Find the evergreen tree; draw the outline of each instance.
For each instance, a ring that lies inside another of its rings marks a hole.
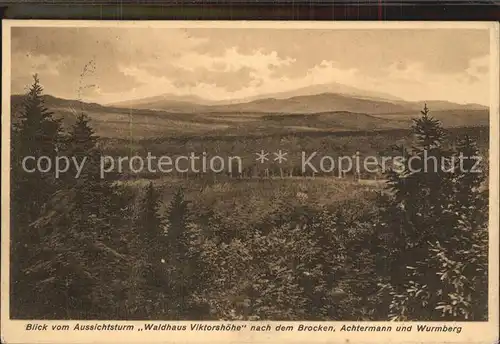
[[[170,274],[170,278],[172,287],[173,297],[176,303],[175,307],[179,316],[186,316],[189,293],[188,288],[188,264],[189,236],[187,232],[188,210],[188,204],[184,199],[184,194],[182,189],[178,189],[175,193],[168,207],[168,214],[166,219],[167,223],[167,240],[168,264],[171,269]]]
[[[167,233],[169,244],[174,255],[179,256],[180,260],[184,258],[187,251],[185,244],[181,239],[186,232],[189,217],[188,210],[188,206],[189,202],[184,199],[184,192],[180,187],[174,194],[172,199],[168,207],[167,224],[168,228]]]
[[[89,317],[105,316],[114,307],[112,294],[123,293],[122,279],[127,258],[117,250],[124,243],[120,223],[121,213],[116,206],[114,189],[108,181],[100,178],[100,154],[94,133],[86,116],[81,114],[69,132],[65,155],[76,160],[80,163],[85,160],[81,173],[77,176],[76,169],[71,170],[58,191],[51,199],[45,211],[39,219],[33,224],[33,228],[44,230],[46,234],[42,241],[42,249],[37,251],[37,259],[39,263],[32,266],[28,269],[32,276],[37,276],[36,290],[46,295],[46,299],[52,304],[52,309],[58,311],[57,315],[44,315],[51,317]]]
[[[28,172],[23,169],[22,164],[25,157],[33,157],[37,159],[43,156],[48,157],[52,162],[57,154],[60,143],[60,135],[61,127],[60,120],[53,119],[53,114],[45,107],[43,97],[43,90],[38,77],[34,75],[34,81],[25,97],[23,107],[19,121],[13,126],[12,145],[12,174],[12,213],[21,222],[28,223],[36,218],[44,204],[52,194],[55,182],[53,173],[50,171],[45,173],[37,171],[33,172]],[[27,160],[27,168],[35,167],[33,161]]]
[[[189,211],[189,202],[185,200],[183,190],[179,188],[175,193],[168,207],[168,214],[166,218],[167,230],[167,260],[169,271],[170,286],[172,293],[170,297],[173,303],[174,315],[176,318],[189,319],[197,316],[199,305],[195,298],[196,292],[203,288],[201,274],[201,262],[199,258],[199,253],[197,249],[197,243],[201,238],[201,234],[191,222]]]
[[[486,180],[485,171],[487,167],[482,161],[477,147],[474,141],[467,134],[464,138],[460,139],[454,152],[455,161],[453,175],[453,197],[449,199],[456,221],[455,234],[433,244],[430,257],[427,265],[431,265],[436,271],[441,283],[439,290],[442,296],[437,303],[436,310],[442,311],[442,316],[452,319],[487,320],[488,292],[488,194],[484,184]]]
[[[134,300],[134,304],[137,310],[133,315],[141,317],[147,317],[151,319],[164,315],[169,308],[166,298],[169,294],[164,291],[168,287],[167,271],[165,263],[167,247],[166,246],[164,229],[162,217],[159,212],[160,205],[159,196],[151,181],[143,191],[136,203],[132,221],[132,227],[129,233],[126,235],[130,249],[130,254],[135,258],[132,267],[133,272],[128,280],[131,287],[128,292],[128,298]]]
[[[485,187],[487,164],[485,160],[480,154],[476,144],[468,135],[466,135],[458,141],[455,152],[454,171],[454,183],[456,197],[455,200],[456,210],[464,211],[471,215],[481,215],[481,219],[476,219],[476,221],[484,222],[487,216],[487,212],[477,212],[478,209],[483,209],[487,206],[488,196],[488,189]]]
[[[151,181],[146,188],[144,195],[139,206],[137,218],[137,225],[139,234],[143,239],[144,244],[150,247],[152,247],[158,243],[164,235],[161,217],[159,213],[160,204],[158,195],[154,188],[153,184]]]
[[[449,234],[450,225],[448,215],[450,211],[447,207],[451,184],[451,173],[445,171],[449,163],[450,154],[442,146],[445,136],[439,122],[430,116],[428,108],[424,107],[421,118],[415,119],[412,129],[416,141],[411,151],[401,148],[401,164],[388,173],[388,190],[392,197],[385,197],[381,200],[380,225],[379,232],[388,245],[386,253],[389,257],[386,268],[386,273],[390,274],[392,283],[397,284],[405,282],[406,266],[416,258],[425,256],[428,250],[427,242],[432,242]]]
[[[96,215],[101,214],[105,217],[107,211],[111,209],[110,196],[112,192],[110,183],[100,177],[100,159],[101,153],[97,145],[97,138],[89,123],[88,117],[82,113],[77,117],[77,121],[72,127],[69,132],[66,152],[67,156],[77,160],[83,167],[79,175],[74,163],[67,175],[66,182],[68,187],[76,192],[76,196],[77,208],[81,211],[83,215]]]
[[[438,121],[429,116],[426,106],[420,119],[415,120],[413,128],[416,139],[416,143],[410,152],[405,152],[402,166],[399,171],[391,171],[388,175],[388,190],[391,195],[380,202],[381,206],[376,252],[388,256],[389,266],[379,272],[389,278],[386,287],[390,292],[390,316],[395,319],[437,320],[441,315],[441,307],[448,307],[447,298],[456,286],[456,281],[449,276],[450,271],[443,271],[443,267],[459,266],[461,272],[468,263],[464,259],[476,245],[483,247],[484,241],[480,234],[484,225],[484,202],[479,201],[478,187],[481,183],[481,177],[470,173],[471,163],[466,164],[470,170],[458,170],[456,164],[457,151],[449,151],[443,148],[444,132]],[[472,142],[465,140],[458,146],[470,155],[475,153]],[[465,310],[460,314],[455,310],[442,313],[452,319],[468,316]],[[477,272],[468,271],[468,275],[476,282]],[[468,195],[472,199],[467,199],[464,195]]]
[[[40,239],[43,234],[30,228],[29,224],[36,219],[53,193],[57,183],[54,175],[51,171],[44,173],[37,170],[33,172],[27,172],[23,167],[23,160],[28,157],[40,158],[45,156],[53,162],[60,144],[60,121],[53,118],[52,113],[45,107],[42,93],[43,89],[37,76],[35,74],[33,83],[25,96],[21,114],[18,122],[13,125],[11,149],[11,227],[11,295],[12,305],[11,310],[22,312],[23,304],[29,305],[33,300],[33,295],[29,287],[31,278],[23,272],[32,261],[33,255],[40,244]],[[36,168],[36,163],[32,159],[26,161],[26,167],[30,169]]]
[[[150,273],[147,282],[151,286],[161,286],[165,279],[164,271],[162,268],[164,261],[165,263],[167,249],[166,244],[166,236],[164,231],[163,220],[159,213],[160,203],[158,195],[151,181],[146,188],[143,197],[140,199],[137,212],[135,219],[135,226],[138,242],[137,247],[141,250],[144,257],[144,263]]]

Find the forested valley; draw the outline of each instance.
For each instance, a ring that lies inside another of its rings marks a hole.
[[[432,156],[449,161],[460,156],[470,157],[481,154],[475,139],[465,134],[450,141],[448,133],[425,107],[411,128],[411,144],[396,148],[405,157],[402,171],[386,171],[382,188],[369,189],[344,183],[350,198],[328,198],[320,202],[307,195],[307,189],[316,185],[316,192],[324,192],[325,188],[313,180],[256,181],[243,185],[237,198],[223,190],[244,181],[211,181],[212,186],[197,193],[189,189],[189,180],[165,185],[151,177],[140,182],[101,178],[99,168],[103,145],[83,111],[70,128],[64,128],[44,104],[39,80],[35,78],[22,107],[19,121],[13,127],[11,136],[10,301],[11,317],[15,319],[245,320],[488,320],[488,161],[483,158],[482,173],[471,173],[475,161],[466,158],[463,169],[412,172],[408,165],[411,157]],[[57,179],[53,173],[27,172],[22,169],[23,157],[42,156],[54,157],[60,155],[87,158],[85,168],[77,179],[73,169]],[[214,197],[216,190],[220,200],[230,204],[222,210],[209,203],[202,206],[200,199]],[[265,200],[247,195],[266,184]],[[329,184],[342,183],[333,177]]]

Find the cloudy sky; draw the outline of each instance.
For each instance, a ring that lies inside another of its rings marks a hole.
[[[430,29],[426,30],[346,30],[247,29],[95,28],[52,28],[12,27],[12,93],[24,93],[33,73],[38,72],[46,93],[61,97],[108,103],[163,94],[192,95],[212,100],[237,99],[296,89],[316,84],[339,83],[363,89],[387,93],[408,100],[446,100],[461,103],[473,103],[489,104],[489,32],[485,30]]]

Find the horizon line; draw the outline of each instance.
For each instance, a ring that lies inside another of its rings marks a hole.
[[[123,102],[127,102],[140,101],[145,99],[164,96],[183,97],[187,97],[191,96],[207,102],[209,104],[182,100],[170,100],[172,101],[183,102],[189,104],[203,106],[221,106],[241,104],[245,104],[260,100],[272,99],[277,100],[286,100],[299,97],[311,97],[328,94],[345,96],[356,99],[365,100],[369,100],[397,104],[397,102],[418,103],[443,102],[463,106],[478,105],[486,108],[490,108],[490,105],[477,102],[468,103],[459,103],[444,99],[431,99],[409,100],[398,97],[393,98],[400,98],[396,100],[381,97],[363,96],[352,94],[337,92],[320,92],[320,93],[300,95],[278,98],[269,94],[265,94],[242,98],[231,98],[212,100],[193,94],[179,95],[171,93],[165,93],[139,98],[125,99],[120,101],[107,103],[101,102],[87,98],[71,98],[59,96],[49,93],[44,93],[43,96],[48,96],[62,100],[73,101],[77,101],[89,104],[96,104],[105,107],[117,107],[116,105]],[[27,93],[11,93],[11,96],[25,96]]]

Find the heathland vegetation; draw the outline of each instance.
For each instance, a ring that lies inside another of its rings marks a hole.
[[[458,156],[487,156],[488,127],[443,128],[426,107],[414,121],[400,121],[400,127],[377,131],[356,130],[280,131],[278,121],[297,121],[297,126],[307,124],[307,118],[270,118],[272,131],[260,117],[262,130],[244,132],[242,124],[232,136],[227,133],[199,137],[186,130],[184,135],[137,139],[124,134],[97,137],[93,124],[101,122],[89,118],[85,110],[73,112],[71,123],[49,111],[38,78],[18,106],[12,133],[11,176],[11,317],[21,319],[158,319],[331,320],[487,320],[488,288],[488,226],[487,159],[483,159],[482,173],[471,173],[475,160],[464,160],[462,168],[416,172],[409,168],[410,157],[432,156],[450,162]],[[393,148],[404,157],[402,168],[378,176],[382,183],[362,184],[353,179],[303,175],[295,171],[298,162],[291,159],[284,171],[274,170],[271,175],[198,175],[112,174],[100,178],[100,155],[171,154],[206,151],[244,156],[265,147],[268,151],[288,147],[290,156],[299,151],[325,151],[339,154],[388,155]],[[64,155],[89,159],[78,179],[75,170],[70,170],[60,179],[51,173],[27,172],[22,169],[22,159],[28,155],[53,157]],[[336,116],[318,115],[322,124],[335,120]],[[353,123],[349,113],[343,113],[343,123]]]

